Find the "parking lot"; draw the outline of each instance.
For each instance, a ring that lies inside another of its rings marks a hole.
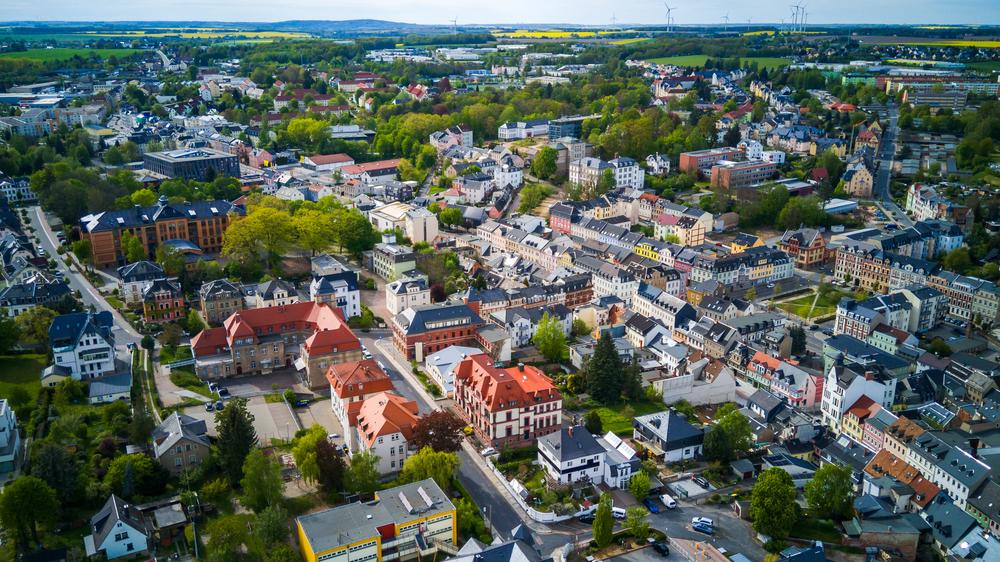
[[[329,434],[337,434],[338,436],[330,441],[341,446],[344,442],[344,431],[340,423],[337,419],[332,410],[330,399],[323,399],[312,402],[306,407],[296,408],[295,412],[304,428],[308,428],[315,424],[322,426]]]
[[[218,383],[220,387],[227,388],[233,396],[249,397],[278,392],[282,392],[286,389],[291,388],[298,393],[305,393],[309,391],[302,384],[297,374],[288,368],[277,372],[261,375],[247,376],[222,380]]]
[[[713,491],[715,488],[709,484],[708,489],[702,487],[691,479],[683,479],[669,484],[669,487],[681,498],[685,498],[696,497]]]
[[[262,396],[248,398],[248,412],[254,416],[253,424],[261,444],[268,445],[272,438],[288,439],[290,437],[294,437],[297,427],[286,406],[282,403],[267,403]],[[209,436],[218,437],[215,425],[215,412],[207,412],[204,406],[193,406],[184,409],[183,413],[196,419],[207,420]]]

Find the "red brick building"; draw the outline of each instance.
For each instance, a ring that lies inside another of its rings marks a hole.
[[[795,260],[793,265],[797,268],[809,268],[823,263],[832,257],[827,250],[825,239],[818,230],[810,228],[785,231],[777,246]]]
[[[477,331],[486,324],[469,305],[462,303],[440,303],[409,308],[397,315],[391,323],[394,345],[409,360],[423,361],[424,357],[453,345],[474,345],[477,340]]]
[[[679,171],[685,173],[696,173],[700,176],[708,176],[711,169],[717,162],[724,160],[735,160],[741,157],[742,152],[733,147],[722,147],[697,151],[681,153],[679,157]]]
[[[151,281],[144,286],[142,293],[144,321],[148,323],[158,323],[171,321],[186,317],[185,299],[180,283],[175,279],[162,278]]]
[[[522,447],[534,444],[537,437],[560,430],[562,419],[562,396],[549,379],[538,368],[521,365],[505,369],[494,367],[493,359],[484,353],[465,358],[454,370],[454,404],[458,414],[472,427],[480,440],[495,447]]]

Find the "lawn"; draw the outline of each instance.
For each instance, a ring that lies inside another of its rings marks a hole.
[[[661,402],[640,401],[632,403],[619,407],[612,407],[602,406],[596,410],[602,421],[602,426],[604,433],[609,431],[621,436],[631,435],[633,426],[632,425],[634,417],[666,410],[667,406]]]
[[[676,56],[655,58],[646,60],[654,63],[693,67],[704,67],[709,57],[708,55],[682,55]],[[741,60],[744,65],[755,63],[759,66],[771,70],[775,70],[791,64],[791,60],[786,58],[778,57],[748,57]]]
[[[163,347],[160,352],[160,364],[168,364],[177,361],[191,358],[190,345],[182,345],[175,347]]]
[[[76,56],[87,58],[94,56],[103,59],[113,56],[120,57],[127,57],[143,51],[139,49],[83,48],[74,48],[29,49],[24,51],[5,52],[0,54],[0,58],[12,58],[33,60],[42,62],[68,60]]]
[[[790,532],[790,536],[797,538],[811,540],[817,540],[829,543],[839,544],[842,540],[842,535],[833,522],[826,520],[822,520],[809,517],[802,517]]]
[[[21,387],[30,393],[32,404],[36,399],[41,387],[40,380],[40,374],[47,364],[47,357],[43,354],[26,354],[22,355],[12,355],[0,356],[0,397],[7,396],[13,387]]]
[[[215,394],[210,391],[207,384],[203,381],[192,371],[190,367],[181,367],[170,370],[170,380],[178,386],[210,398],[215,398]]]
[[[784,302],[777,303],[777,307],[802,318],[807,319],[835,314],[837,305],[843,297],[851,297],[850,293],[845,292],[835,288],[830,287],[825,289],[819,299],[816,299],[815,307],[810,311],[815,297],[815,292],[810,293]]]

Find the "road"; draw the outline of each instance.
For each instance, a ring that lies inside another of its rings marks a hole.
[[[44,218],[42,209],[38,206],[34,206],[29,209],[29,215],[32,226],[35,230],[36,242],[55,260],[57,270],[63,272],[66,281],[72,289],[79,292],[85,306],[94,308],[99,311],[110,311],[114,319],[116,347],[123,348],[130,343],[139,344],[143,336],[119,313],[111,306],[83,274],[66,266],[57,252],[58,242],[48,223]]]
[[[887,126],[884,131],[877,155],[879,164],[873,188],[873,194],[888,216],[892,217],[901,227],[906,228],[912,226],[913,222],[894,201],[891,194],[890,186],[892,169],[896,147],[896,142],[898,134],[898,125],[899,111],[895,104],[889,104],[888,111],[889,117]]]

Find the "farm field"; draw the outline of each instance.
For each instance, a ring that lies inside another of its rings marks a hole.
[[[85,47],[73,48],[29,49],[25,51],[17,51],[0,53],[0,58],[27,59],[42,62],[67,60],[77,56],[88,58],[95,55],[100,58],[108,58],[112,56],[121,57],[127,57],[139,53],[140,49],[83,48]]]
[[[82,34],[94,37],[131,37],[140,38],[145,37],[156,38],[177,37],[187,39],[206,39],[229,38],[260,39],[295,39],[308,38],[313,35],[302,32],[266,31],[249,31],[245,30],[212,28],[194,29],[183,28],[171,29],[165,29],[112,32],[95,31]]]
[[[635,33],[635,30],[600,30],[596,31],[578,30],[561,30],[557,29],[545,30],[523,30],[505,31],[493,30],[492,34],[496,37],[512,39],[552,39],[575,38],[591,38],[606,35],[610,35],[624,33]]]
[[[647,60],[654,63],[682,66],[700,67],[704,66],[710,57],[707,55],[678,55],[680,56],[662,57]],[[778,57],[748,57],[741,60],[745,63],[756,63],[760,66],[769,70],[775,70],[791,64],[791,60],[786,58]]]

